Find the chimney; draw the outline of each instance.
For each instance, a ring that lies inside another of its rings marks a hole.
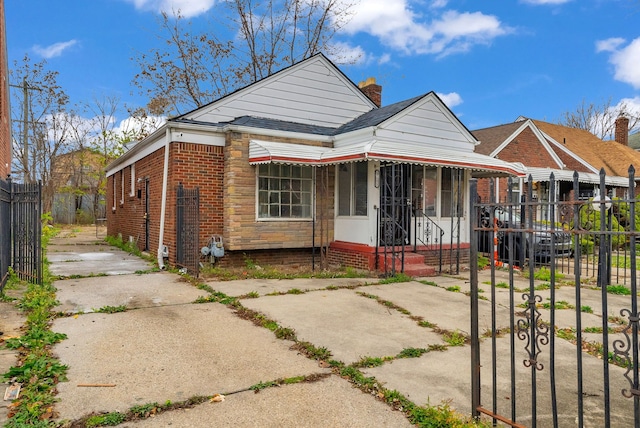
[[[628,146],[629,129],[628,127],[629,123],[629,119],[621,114],[615,121],[615,141],[623,145]]]
[[[360,82],[358,85],[361,90],[377,107],[381,107],[381,97],[382,87],[376,84],[375,78],[371,77],[364,81]]]

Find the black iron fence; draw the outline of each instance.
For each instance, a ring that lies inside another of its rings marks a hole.
[[[199,235],[199,188],[187,189],[180,183],[177,189],[176,216],[176,265],[180,268],[186,269],[189,274],[197,277],[199,274],[200,254]]]
[[[640,213],[635,191],[635,169],[629,168],[629,189],[623,197],[610,198],[603,171],[596,196],[588,200],[579,200],[579,174],[574,175],[572,199],[556,201],[556,183],[552,174],[549,179],[549,199],[541,202],[533,198],[531,187],[521,203],[503,205],[493,201],[483,204],[472,201],[471,268],[471,315],[472,409],[474,416],[486,415],[497,423],[513,426],[557,426],[640,427],[640,403],[637,266]],[[490,256],[491,284],[478,285],[478,256],[482,252]],[[476,195],[477,184],[473,179],[470,194]],[[544,220],[537,214],[545,212]]]
[[[20,279],[40,284],[42,280],[43,265],[41,242],[42,231],[41,220],[42,211],[41,204],[41,183],[27,184],[14,183],[10,180],[0,180],[0,291],[5,287],[10,267]]]

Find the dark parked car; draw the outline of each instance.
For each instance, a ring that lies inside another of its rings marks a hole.
[[[513,252],[512,259],[514,264],[521,265],[529,256],[529,245],[533,244],[533,256],[536,262],[548,262],[554,254],[556,258],[565,257],[571,257],[573,253],[572,235],[558,226],[551,235],[550,224],[535,221],[530,229],[527,221],[523,221],[518,213],[512,211],[510,219],[508,210],[498,207],[493,212],[497,227],[497,247],[496,249],[491,241],[491,232],[487,230],[480,231],[478,241],[479,251],[491,254],[497,249],[499,260],[509,262],[509,240],[511,236]],[[483,208],[479,219],[481,228],[493,228],[490,212]]]

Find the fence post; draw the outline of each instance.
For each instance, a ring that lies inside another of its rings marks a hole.
[[[471,398],[471,403],[472,417],[478,419],[480,415],[478,409],[480,406],[480,390],[481,386],[480,379],[480,354],[479,331],[479,313],[478,290],[478,246],[477,233],[476,229],[478,225],[477,200],[477,179],[470,179],[469,208],[470,206],[470,258],[469,262],[470,270],[470,296],[471,306],[470,310],[471,320],[470,333],[471,331],[471,385],[472,389]]]

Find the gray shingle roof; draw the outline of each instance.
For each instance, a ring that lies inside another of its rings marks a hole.
[[[388,119],[397,114],[425,96],[423,95],[412,98],[372,110],[347,123],[339,128],[336,133],[339,134],[378,125]]]

